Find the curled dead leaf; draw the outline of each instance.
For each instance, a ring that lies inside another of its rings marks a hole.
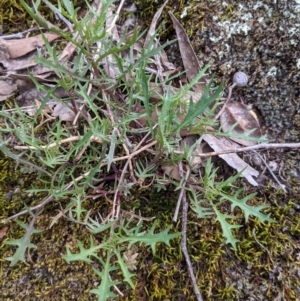
[[[226,132],[235,124],[238,123],[231,132],[234,134],[244,134],[249,131],[254,129],[250,136],[254,138],[261,138],[262,135],[258,121],[255,118],[249,111],[246,106],[241,103],[237,102],[232,102],[227,104],[224,111],[220,117],[220,121],[223,131]],[[232,140],[245,146],[251,146],[256,144],[256,142],[242,139],[235,138],[231,137]]]

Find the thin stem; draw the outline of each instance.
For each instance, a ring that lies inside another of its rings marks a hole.
[[[238,84],[234,83],[228,88],[228,94],[227,99],[226,99],[222,108],[214,118],[216,120],[221,116],[226,108],[227,105],[230,100],[232,93],[233,88]]]
[[[21,158],[20,155],[17,155],[10,151],[6,146],[6,145],[9,141],[8,139],[8,141],[0,143],[0,151],[1,151],[8,157],[14,160],[18,163],[21,163],[28,166],[32,167],[32,168],[41,172],[49,176],[50,178],[53,175],[42,168],[34,164],[27,160]]]
[[[188,203],[186,197],[186,192],[187,191],[183,190],[182,203],[183,203],[182,214],[182,235],[181,246],[185,259],[188,269],[189,274],[192,281],[194,292],[198,301],[203,301],[203,299],[200,292],[198,288],[197,282],[194,274],[192,264],[188,253],[187,246],[187,234],[186,236],[187,228],[187,221]]]

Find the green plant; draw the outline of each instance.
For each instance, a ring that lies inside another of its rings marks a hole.
[[[31,75],[37,89],[45,94],[36,108],[34,116],[28,114],[15,102],[14,111],[1,110],[0,117],[3,121],[0,149],[5,154],[19,163],[32,169],[22,171],[27,172],[37,171],[42,186],[29,188],[27,192],[37,195],[48,194],[45,204],[50,200],[58,200],[65,205],[60,213],[73,222],[85,226],[91,234],[89,246],[85,247],[81,240],[77,242],[79,253],[74,253],[68,248],[64,258],[68,263],[78,260],[99,265],[95,272],[101,279],[99,286],[91,292],[98,295],[98,301],[116,297],[111,288],[120,284],[117,280],[120,270],[129,287],[134,288],[134,274],[130,268],[134,264],[124,257],[125,250],[142,244],[151,246],[151,251],[155,253],[157,243],[163,242],[169,245],[171,239],[178,237],[181,233],[169,233],[171,226],[157,233],[155,221],[149,230],[142,230],[141,217],[134,219],[122,214],[122,201],[128,202],[136,190],[146,187],[141,182],[152,180],[151,185],[158,190],[171,183],[178,189],[182,189],[182,181],[166,179],[160,172],[163,163],[177,163],[185,160],[191,164],[192,151],[196,144],[182,154],[175,153],[181,140],[180,131],[191,129],[198,134],[207,133],[207,126],[218,126],[213,117],[223,90],[222,85],[215,87],[212,79],[207,84],[197,103],[183,98],[206,73],[208,65],[190,83],[173,92],[171,76],[159,82],[159,77],[144,70],[153,63],[151,58],[172,42],[156,47],[151,43],[135,54],[134,44],[144,36],[136,29],[128,36],[126,31],[116,42],[110,30],[106,28],[107,14],[113,1],[102,1],[103,6],[100,14],[88,5],[89,11],[81,20],[78,16],[78,11],[69,0],[58,1],[58,8],[44,0],[49,7],[73,25],[70,32],[62,31],[38,13],[40,0],[33,3],[33,8],[19,0],[29,14],[39,25],[54,32],[78,48],[73,60],[64,60],[56,45],[51,44],[45,39],[45,54],[40,51],[36,62],[48,68],[56,75],[56,82],[46,86]],[[264,221],[272,220],[259,211],[265,206],[255,207],[245,204],[254,194],[239,199],[241,190],[230,196],[233,183],[240,174],[221,182],[216,181],[216,172],[208,160],[202,184],[205,192],[201,198],[191,189],[193,209],[201,218],[215,216],[220,223],[227,242],[235,246],[236,241],[230,230],[239,227],[229,224],[226,219],[235,217],[222,212],[219,208],[227,201],[232,203],[231,209],[238,207],[245,212],[246,221],[250,213]],[[12,265],[23,259],[26,249],[34,246],[30,242],[31,234],[37,233],[33,226],[35,217],[28,226],[18,222],[26,231],[24,238],[7,243],[20,246],[10,259]],[[103,220],[92,206],[88,207],[87,200],[94,191],[107,203],[107,215]],[[52,104],[61,108],[58,119],[48,115],[47,109]],[[9,149],[8,133],[17,140],[9,146],[23,149],[19,155]],[[158,102],[150,100],[160,87],[163,91]],[[67,95],[62,99],[56,93],[61,87]],[[215,135],[229,136],[230,134],[216,130]],[[105,66],[113,69],[115,76],[111,77]],[[70,112],[74,115],[71,121],[63,116]],[[250,138],[247,132],[239,138]],[[31,214],[31,208],[24,207]],[[154,81],[155,87],[149,85]],[[101,232],[100,244],[98,237]],[[88,92],[92,86],[92,93]]]
[[[84,248],[83,244],[78,240],[78,245],[80,253],[74,255],[67,247],[67,254],[62,257],[69,263],[72,261],[82,260],[88,263],[92,262],[92,258],[101,263],[102,271],[94,269],[97,275],[101,277],[101,282],[97,289],[92,290],[91,292],[98,295],[98,301],[104,301],[108,298],[117,296],[111,292],[111,287],[120,284],[117,282],[111,280],[113,275],[117,270],[121,269],[125,281],[129,284],[131,288],[135,287],[133,280],[134,274],[130,272],[130,266],[127,258],[123,256],[125,251],[126,250],[130,250],[134,244],[143,244],[150,245],[153,253],[155,255],[156,247],[156,243],[161,242],[165,243],[169,245],[170,240],[180,235],[180,233],[169,234],[170,227],[159,233],[154,233],[156,226],[155,222],[149,231],[141,231],[142,224],[140,223],[134,226],[130,225],[131,221],[125,224],[123,219],[115,230],[110,221],[108,225],[99,224],[96,220],[91,219],[87,224],[88,229],[93,233],[100,233],[104,231],[108,228],[110,229],[109,236],[104,236],[101,243],[95,246],[92,236],[90,239],[90,245],[88,248]],[[98,256],[100,250],[102,254],[106,254],[106,259],[101,258]]]
[[[201,180],[202,193],[197,193],[192,188],[190,196],[193,211],[196,212],[199,218],[210,218],[214,216],[221,226],[226,242],[232,245],[235,250],[238,240],[233,235],[231,230],[242,227],[237,224],[232,224],[236,218],[234,211],[237,206],[244,214],[247,223],[250,215],[257,217],[260,222],[274,222],[274,220],[270,218],[270,214],[266,214],[259,212],[269,206],[264,205],[256,206],[248,205],[247,201],[253,199],[256,194],[253,193],[241,198],[242,193],[244,189],[242,188],[237,189],[232,195],[234,184],[241,175],[241,172],[223,181],[216,181],[216,177],[217,169],[213,169],[213,165],[210,158],[206,163],[204,176],[202,182]],[[228,210],[226,204],[230,203],[230,208],[231,214],[227,214]],[[230,223],[226,220],[231,220],[231,223]]]

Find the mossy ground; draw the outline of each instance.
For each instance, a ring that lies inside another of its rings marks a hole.
[[[254,202],[264,202],[270,205],[270,212],[275,223],[260,224],[257,220],[251,219],[245,224],[242,218],[238,221],[244,225],[235,233],[240,240],[236,253],[224,244],[219,225],[212,220],[200,220],[191,212],[189,213],[188,232],[188,246],[199,287],[205,300],[300,300],[300,210],[299,181],[293,176],[288,184],[293,188],[289,196],[274,192],[273,188],[269,187],[264,192],[260,192]],[[85,243],[89,235],[85,228],[62,218],[49,230],[50,219],[58,213],[59,204],[53,203],[48,206],[37,219],[35,228],[45,230],[40,234],[34,235],[33,243],[38,247],[27,252],[27,263],[20,263],[11,268],[5,258],[11,256],[14,251],[12,247],[4,244],[6,240],[16,239],[22,236],[20,229],[14,222],[10,223],[8,234],[1,240],[0,251],[1,276],[0,289],[4,300],[43,300],[47,301],[66,300],[96,300],[95,296],[89,294],[89,290],[96,286],[98,280],[92,269],[94,266],[79,262],[68,264],[61,258],[66,246],[73,247],[72,251],[76,250],[75,244],[77,239]],[[133,292],[125,285],[120,289],[125,295],[118,300],[195,300],[191,284],[180,247],[180,239],[175,239],[170,248],[162,244],[157,247],[157,254],[153,256],[149,248],[138,247],[139,255],[137,269],[136,288]],[[1,177],[0,182],[0,218],[7,217],[21,210],[26,205],[38,204],[41,200],[24,193],[34,180],[34,175],[25,175],[16,170],[13,162],[3,157],[0,160]],[[152,191],[146,191],[135,204],[135,210],[141,209],[143,216],[157,216],[159,229],[163,229],[172,223],[173,211],[177,201],[177,196],[170,186],[167,192],[155,195]],[[25,17],[17,2],[1,0],[0,5],[0,16],[5,33],[21,24],[23,31]],[[199,10],[193,13],[191,19],[184,19],[189,35],[194,36],[195,31],[204,26],[206,20],[214,11],[213,7],[205,5],[206,1],[192,1]],[[159,5],[156,1],[136,1],[149,23],[152,15]],[[188,1],[170,1],[169,9],[182,11]],[[236,10],[234,3],[226,8],[223,18],[234,18]],[[86,204],[87,207],[99,210],[105,206],[99,202]],[[172,230],[176,232],[181,230],[179,222]],[[242,66],[235,62],[233,67]],[[6,226],[1,224],[0,231]],[[169,29],[167,24],[163,31]],[[212,68],[218,66],[217,61]],[[299,156],[297,152],[293,158]]]
[[[234,251],[224,244],[219,224],[211,220],[200,220],[191,212],[189,213],[188,232],[188,244],[199,287],[206,300],[273,300],[283,294],[285,300],[298,300],[300,284],[299,277],[300,262],[299,258],[300,246],[300,218],[299,199],[278,194],[274,195],[266,192],[254,201],[258,203],[264,201],[269,202],[271,215],[275,223],[260,224],[256,219],[250,219],[246,225],[241,218],[239,222],[245,225],[235,233],[240,240],[237,251]],[[78,300],[97,300],[87,292],[95,287],[98,281],[92,269],[98,264],[89,265],[82,262],[67,264],[60,256],[65,253],[66,246],[70,247],[72,252],[77,251],[76,240],[87,243],[89,235],[85,227],[69,222],[62,218],[49,230],[50,219],[58,213],[58,204],[51,204],[38,218],[35,227],[45,231],[34,236],[33,242],[38,247],[27,252],[27,263],[20,263],[12,268],[4,258],[12,255],[13,247],[4,244],[5,241],[21,237],[20,228],[11,222],[9,233],[1,242],[1,280],[0,287],[5,300]],[[135,247],[139,254],[137,267],[136,288],[133,292],[125,285],[120,288],[125,295],[118,300],[195,300],[186,267],[180,247],[180,238],[172,241],[170,248],[162,244],[157,247],[157,254],[153,256],[149,247]],[[161,230],[172,223],[172,214],[178,197],[171,190],[164,194],[152,194],[147,191],[147,202],[143,197],[136,209],[140,209],[143,216],[156,216],[159,221],[157,230]],[[5,216],[11,215],[16,210],[6,205]],[[104,207],[99,203],[87,206],[94,209]],[[173,227],[172,231],[180,231],[180,222]],[[101,241],[101,236],[94,238]],[[114,275],[117,279],[120,275]]]

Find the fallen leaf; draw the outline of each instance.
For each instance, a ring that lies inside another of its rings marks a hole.
[[[171,11],[168,12],[173,22],[173,26],[175,29],[178,40],[179,47],[183,63],[186,73],[189,82],[191,82],[201,70],[199,62],[197,57],[191,45],[188,37],[183,27],[180,23],[175,17]],[[194,86],[194,90],[200,92],[204,90],[206,85],[206,83],[202,82],[204,83],[198,83]],[[200,80],[204,81],[204,77]]]
[[[31,53],[29,54],[24,56],[20,58],[14,59],[9,59],[5,60],[3,59],[1,60],[0,58],[0,62],[5,68],[8,73],[12,71],[19,71],[21,70],[30,68],[38,64],[32,60],[36,55],[35,53]]]
[[[52,113],[50,114],[54,117],[58,117],[63,121],[73,121],[76,115],[75,113],[68,105],[61,102],[53,101],[49,102],[48,101],[47,105],[52,108]]]
[[[32,82],[31,78],[32,77],[27,74],[9,74],[8,78],[24,80],[30,82]],[[48,79],[43,76],[49,77],[49,74],[46,75],[44,74],[40,76],[32,76],[36,81],[40,82],[53,83],[57,81],[54,79]]]
[[[249,111],[246,106],[241,103],[237,102],[232,102],[227,104],[225,109],[220,117],[220,121],[223,131],[226,132],[235,124],[238,123],[231,132],[234,134],[238,134],[240,135],[244,134],[249,131],[255,129],[249,136],[255,138],[261,138],[262,134],[261,133],[259,124],[252,114]],[[257,144],[255,141],[251,141],[232,137],[230,139],[239,143],[245,146],[251,146]]]
[[[43,36],[50,42],[60,37],[59,35],[51,33],[44,33],[42,36],[42,34],[35,36],[27,38],[15,40],[10,40],[0,39],[0,48],[3,44],[7,49],[8,53],[10,57],[10,59],[14,59],[22,56],[32,51],[37,49],[38,47],[42,47],[44,44]]]
[[[3,227],[0,231],[0,239],[1,239],[6,236],[7,233],[9,228],[10,227],[7,226]]]
[[[259,172],[250,166],[245,162],[235,153],[231,153],[229,154],[225,154],[219,155],[227,164],[237,170],[239,172],[243,171],[242,172],[241,174],[248,180],[248,182],[254,186],[258,186],[258,184],[254,178],[252,177],[257,177],[259,174]],[[203,134],[202,137],[209,145],[211,148],[218,152],[219,151],[223,151],[236,148],[237,146],[235,143],[223,137],[217,137],[207,134]]]
[[[1,45],[0,43],[0,63],[6,68],[7,63],[8,65],[9,56],[7,47],[5,45]]]
[[[3,101],[7,99],[12,96],[14,92],[18,89],[16,84],[12,83],[9,83],[5,81],[1,80],[0,81],[0,101]]]
[[[162,169],[168,177],[176,180],[179,181],[181,180],[181,175],[180,177],[178,165],[174,165],[176,164],[172,165],[164,165],[163,164]]]

